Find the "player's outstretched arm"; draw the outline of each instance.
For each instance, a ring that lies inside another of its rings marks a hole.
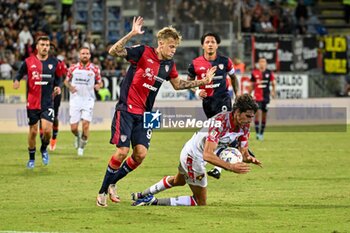
[[[170,80],[171,83],[175,90],[180,90],[192,88],[208,84],[211,82],[213,77],[214,77],[216,69],[216,66],[209,68],[204,79],[200,80],[184,80],[179,77]]]
[[[126,43],[134,36],[141,34],[145,33],[144,32],[142,29],[143,23],[144,22],[142,17],[138,16],[137,19],[135,16],[133,19],[133,24],[132,29],[129,33],[119,40],[110,48],[109,53],[110,55],[114,56],[125,57],[127,56],[127,52],[125,48]]]
[[[262,162],[257,159],[249,154],[248,148],[240,148],[240,150],[243,156],[243,161],[246,163],[252,163],[261,167],[262,167]]]

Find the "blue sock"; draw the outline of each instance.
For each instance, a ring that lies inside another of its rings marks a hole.
[[[108,165],[101,187],[99,191],[99,194],[106,193],[107,193],[109,185],[112,184],[111,181],[112,178],[116,173],[119,169],[116,170],[112,168]]]
[[[35,156],[36,148],[35,147],[32,149],[28,148],[29,155],[29,159],[31,160],[35,160]]]
[[[47,139],[43,137],[42,140],[42,142],[40,150],[41,153],[47,150],[47,147],[49,143],[49,140],[45,140]]]
[[[263,121],[261,124],[260,134],[263,135],[265,128],[266,124],[267,123]]]
[[[259,125],[259,121],[255,121],[255,129],[257,136],[259,134],[259,130],[260,126]]]

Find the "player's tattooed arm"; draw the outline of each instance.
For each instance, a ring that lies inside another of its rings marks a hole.
[[[170,81],[175,90],[179,90],[188,89],[196,87],[205,85],[210,83],[215,74],[216,68],[216,66],[213,67],[209,69],[208,70],[204,79],[200,80],[184,80],[178,77],[174,79],[170,79],[172,80]]]
[[[126,57],[127,55],[127,51],[125,47],[126,43],[134,36],[145,33],[142,30],[143,22],[143,18],[141,17],[134,17],[133,20],[133,26],[131,31],[126,35],[114,44],[109,50],[109,54],[113,56]]]

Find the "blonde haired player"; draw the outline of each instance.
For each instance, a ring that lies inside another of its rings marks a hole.
[[[70,93],[69,108],[70,117],[71,131],[76,138],[75,141],[78,156],[83,156],[84,148],[88,141],[89,133],[89,125],[92,120],[94,104],[96,98],[94,90],[98,91],[102,85],[100,73],[100,69],[90,62],[91,55],[89,47],[82,47],[79,51],[80,62],[71,66],[68,70],[67,76],[64,82],[65,86],[69,89]],[[82,133],[80,137],[78,128],[80,120],[82,120]]]
[[[97,198],[96,205],[103,207],[107,207],[107,193],[112,202],[120,202],[120,198],[116,195],[116,183],[139,166],[147,154],[152,133],[152,128],[143,127],[143,113],[152,111],[153,105],[159,89],[164,81],[170,81],[175,90],[186,89],[210,83],[217,67],[213,67],[206,72],[205,78],[201,80],[187,81],[179,78],[173,58],[177,48],[181,41],[181,35],[171,26],[162,28],[157,34],[158,46],[155,48],[145,45],[137,45],[130,47],[125,47],[126,43],[133,37],[145,33],[142,29],[143,23],[143,17],[134,17],[132,29],[129,33],[114,44],[109,51],[111,55],[125,58],[131,64],[121,86],[120,98],[116,106],[116,110],[112,122],[110,143],[116,145],[116,150],[111,157],[100,189]],[[130,143],[132,147],[132,154],[128,158]]]

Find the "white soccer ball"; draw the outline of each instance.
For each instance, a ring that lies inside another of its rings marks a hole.
[[[232,164],[233,164],[244,161],[243,160],[243,157],[239,150],[235,148],[231,147],[227,147],[220,153],[219,158],[223,160]]]

